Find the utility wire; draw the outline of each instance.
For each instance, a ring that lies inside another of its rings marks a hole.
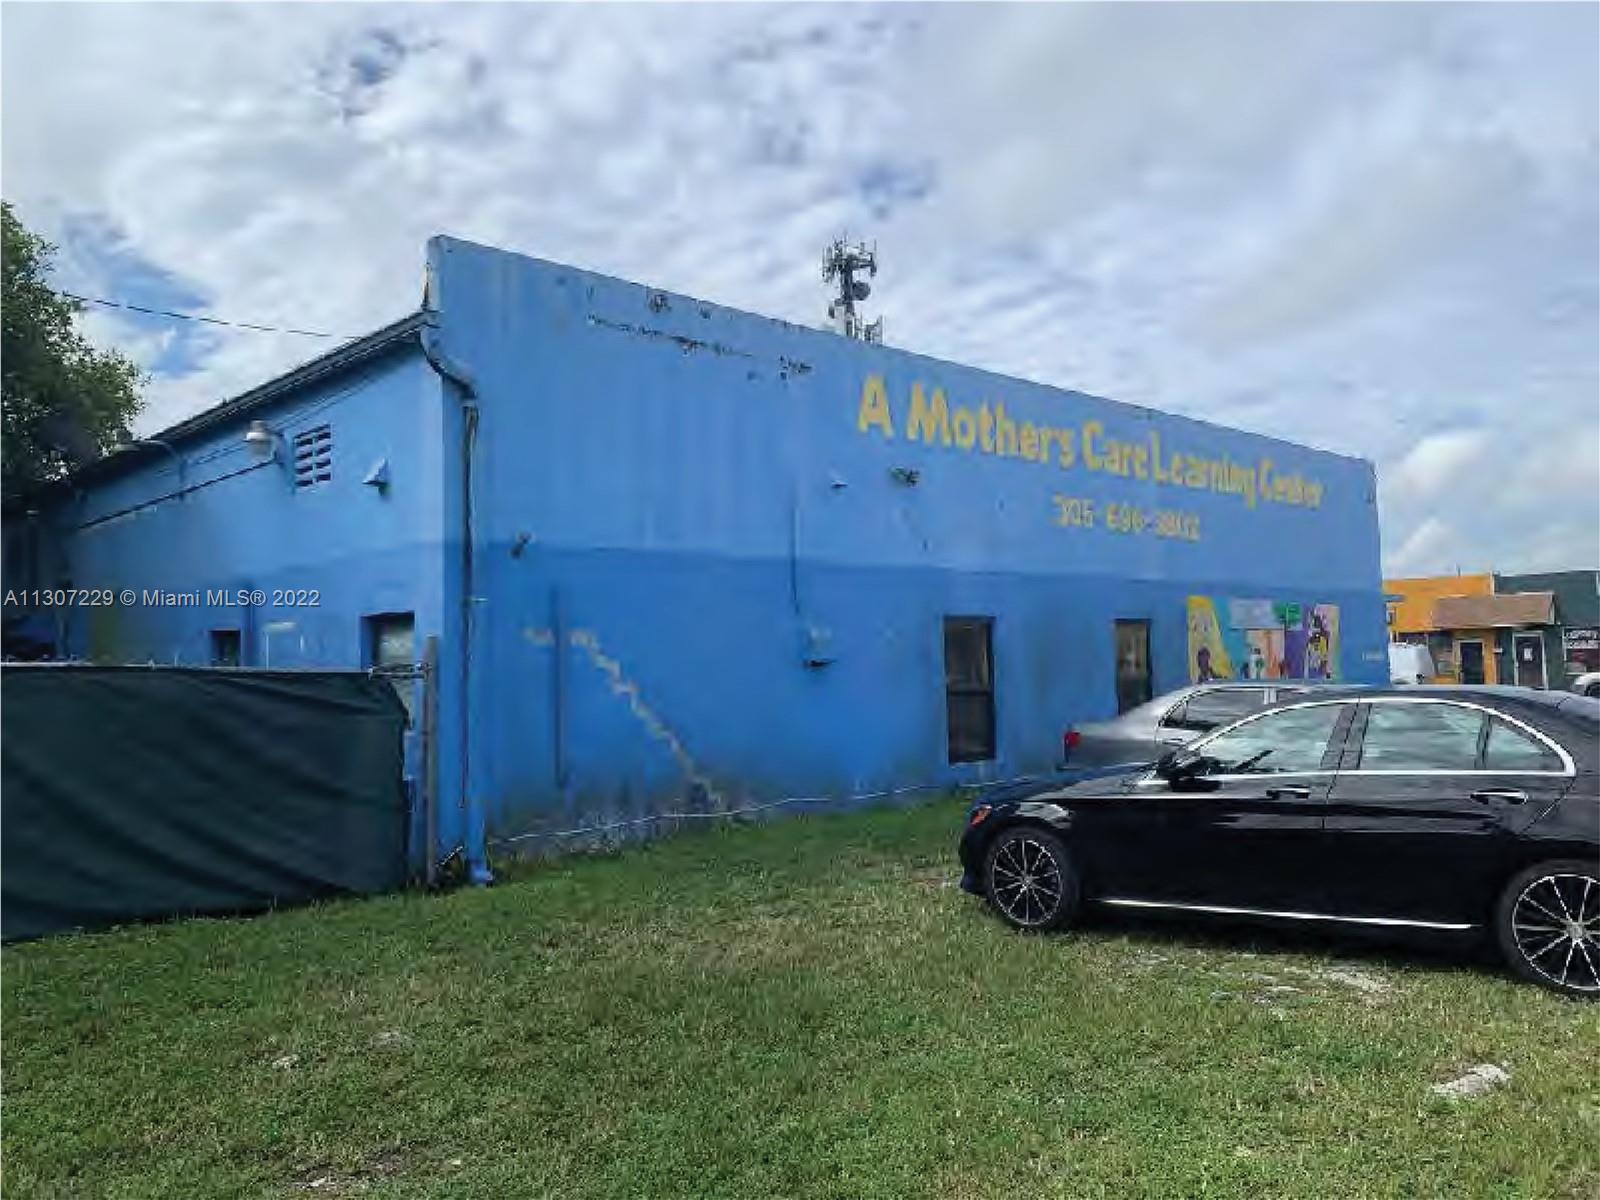
[[[326,339],[339,339],[341,335],[329,333],[232,321],[212,317],[168,311],[95,297],[85,296],[68,292],[60,292],[63,296],[76,301],[132,311],[144,314],[244,329]]]

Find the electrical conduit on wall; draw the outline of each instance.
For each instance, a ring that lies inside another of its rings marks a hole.
[[[473,612],[475,584],[474,458],[479,414],[477,389],[470,372],[447,354],[440,342],[437,312],[430,309],[420,337],[425,359],[460,401],[463,419],[461,450],[461,501],[462,505],[460,607],[462,635],[459,657],[459,797],[465,812],[464,851],[470,881],[481,886],[494,881],[487,859],[485,822],[482,805],[473,793],[471,731],[472,665],[476,625]]]

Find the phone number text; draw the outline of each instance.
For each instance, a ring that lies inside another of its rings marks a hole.
[[[1114,502],[1101,505],[1091,499],[1054,494],[1055,525],[1068,528],[1102,528],[1111,532],[1132,535],[1144,535],[1198,542],[1201,538],[1200,517],[1195,513],[1170,509],[1145,509],[1136,505]]]

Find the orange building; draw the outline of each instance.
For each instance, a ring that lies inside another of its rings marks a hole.
[[[1438,628],[1433,622],[1433,605],[1440,598],[1494,595],[1493,575],[1478,574],[1390,579],[1384,581],[1385,592],[1391,597],[1388,607],[1388,622],[1390,635],[1426,633]]]
[[[1496,594],[1494,577],[1490,573],[1385,580],[1390,640],[1427,645],[1436,669],[1432,683],[1483,683],[1514,682],[1547,687],[1542,654],[1541,630],[1554,622],[1554,596],[1548,591]],[[1521,658],[1538,649],[1538,674],[1526,669]]]

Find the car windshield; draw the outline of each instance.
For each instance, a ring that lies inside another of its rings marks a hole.
[[[1263,706],[1266,700],[1266,690],[1258,688],[1231,688],[1227,689],[1208,689],[1194,694],[1170,720],[1181,727],[1197,730],[1208,730],[1228,724]]]
[[[1167,693],[1130,709],[1113,719],[1118,722],[1141,722],[1147,724],[1154,724],[1183,697],[1189,694],[1189,688],[1180,691]]]

